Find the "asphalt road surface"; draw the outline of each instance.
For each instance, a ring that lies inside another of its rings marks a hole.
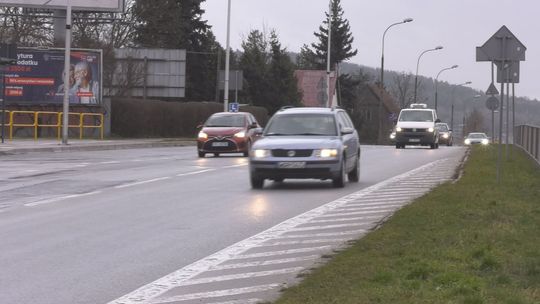
[[[0,157],[0,303],[64,304],[85,303],[92,304],[109,302],[159,278],[295,216],[352,193],[439,159],[463,155],[464,149],[459,147],[443,147],[438,150],[364,146],[362,151],[360,183],[348,183],[344,189],[334,189],[330,181],[304,180],[287,180],[283,183],[274,183],[267,181],[263,190],[252,190],[249,185],[247,159],[237,155],[199,159],[193,147],[57,153],[38,153]]]

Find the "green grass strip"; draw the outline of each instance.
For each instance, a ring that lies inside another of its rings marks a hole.
[[[474,147],[464,167],[464,174],[457,183],[446,183],[398,212],[378,230],[368,235],[337,255],[325,265],[316,269],[297,286],[287,289],[277,303],[322,303],[326,304],[367,303],[462,303],[466,304],[497,303],[540,303],[540,168],[520,150],[514,149],[510,160],[503,162],[503,172],[501,185],[496,184],[496,145],[488,147]]]

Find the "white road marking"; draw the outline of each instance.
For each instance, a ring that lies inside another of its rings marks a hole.
[[[332,246],[328,245],[326,246],[313,247],[305,248],[295,249],[275,251],[270,251],[258,253],[246,254],[238,255],[230,258],[231,260],[238,259],[247,259],[254,258],[269,257],[273,256],[293,254],[302,253],[306,253],[316,251],[320,251],[327,250],[332,248]]]
[[[28,207],[32,207],[47,204],[56,202],[72,198],[76,198],[81,197],[93,195],[101,193],[103,191],[92,191],[94,192],[90,192],[81,194],[76,194],[59,197],[43,200],[24,204],[24,206]]]
[[[100,164],[117,164],[121,162],[119,161],[107,161],[103,162],[98,163]]]
[[[293,258],[289,258],[270,260],[251,262],[239,263],[233,264],[219,265],[212,268],[208,271],[214,271],[234,269],[262,266],[275,265],[280,264],[300,262],[311,260],[314,260],[320,258],[320,255],[308,255],[310,256],[297,257]]]
[[[321,216],[321,218],[326,217],[334,216],[339,215],[361,215],[382,213],[386,213],[395,209],[381,209],[383,210],[369,211],[363,211],[355,212],[351,211],[339,212],[330,212],[326,215]]]
[[[228,166],[221,167],[224,169],[229,168],[233,168],[247,166],[248,164],[246,163],[244,164],[240,164]]]
[[[293,245],[314,244],[335,243],[339,243],[346,242],[350,240],[350,238],[333,238],[331,239],[323,239],[305,240],[283,241],[278,241],[279,239],[273,242],[268,242],[260,244],[256,247],[263,247],[280,246]]]
[[[226,275],[204,278],[197,279],[193,279],[186,281],[178,283],[177,287],[183,286],[187,286],[212,283],[226,281],[243,279],[247,279],[259,277],[268,276],[280,275],[298,272],[304,269],[302,267],[293,267],[289,268],[274,270],[265,271],[242,273],[238,274]]]
[[[147,180],[137,182],[126,184],[115,186],[114,187],[114,188],[119,189],[135,186],[150,183],[164,180],[171,179],[171,177],[161,177],[159,178],[158,178]]]
[[[338,232],[318,233],[312,234],[314,233],[306,234],[289,234],[278,236],[282,239],[289,238],[298,238],[317,237],[338,236],[352,235],[356,235],[365,233],[368,230],[362,229],[357,229],[359,230],[342,231]],[[309,223],[313,223],[316,221],[312,221]]]
[[[324,205],[287,220],[271,228],[253,236],[230,246],[214,254],[206,257],[174,272],[142,287],[128,294],[108,303],[111,304],[132,304],[150,301],[170,290],[177,287],[197,281],[194,277],[209,270],[225,261],[242,258],[272,256],[280,254],[276,251],[250,254],[244,254],[249,250],[264,242],[277,238],[286,233],[293,231],[306,231],[304,230],[299,230],[298,226],[309,223],[312,220],[323,217],[336,209],[376,191],[385,189],[389,186],[405,180],[415,174],[426,171],[439,164],[446,162],[447,159],[437,160],[413,170],[386,180],[377,184],[361,190],[353,194],[328,203]],[[321,246],[317,248],[301,248],[304,250],[309,250],[313,251],[333,248],[333,246]],[[329,227],[354,229],[352,225],[329,225],[320,227]],[[381,213],[385,211],[375,211],[355,212],[361,215],[372,213]],[[190,299],[198,299],[209,293],[202,293]],[[293,250],[285,250],[281,254],[293,253]],[[177,301],[184,298],[175,298],[172,302]],[[337,215],[334,211],[332,216]],[[341,213],[345,215],[351,215],[351,213],[346,214]],[[314,229],[311,227],[304,229]],[[152,303],[161,303],[159,302],[149,302]],[[389,212],[393,210],[386,210]]]
[[[351,207],[347,206],[335,210],[342,211],[350,211],[354,212],[363,210],[368,211],[385,209],[386,210],[393,210],[397,209],[394,207],[400,207],[403,205],[401,204],[386,204],[388,205],[378,206],[355,206]],[[386,209],[384,208],[388,208],[391,207],[391,209]]]
[[[379,219],[382,217],[380,216],[367,216],[363,217],[341,217],[334,219],[320,220],[316,220],[309,222],[312,223],[333,223],[338,222],[357,221],[367,221]]]
[[[207,303],[210,304],[255,304],[264,302],[260,299],[254,298],[252,299],[244,299],[236,300],[221,302],[217,302]]]
[[[142,301],[132,302],[133,303],[163,304],[183,301],[203,299],[208,298],[212,298],[229,296],[245,294],[249,293],[262,292],[278,288],[282,285],[279,284],[270,284],[266,285],[263,285],[232,289],[214,291],[210,292],[206,292],[187,294],[161,299],[157,299],[147,302],[143,300]],[[117,303],[123,303],[122,301]],[[130,302],[124,302],[127,303],[132,303]]]
[[[357,223],[353,224],[344,224],[328,225],[318,226],[300,227],[292,228],[291,231],[303,231],[322,230],[331,229],[348,227],[361,225],[365,225],[367,223]],[[310,223],[305,223],[308,224]]]
[[[175,176],[179,177],[192,175],[199,174],[203,173],[218,170],[216,169],[206,169],[204,170],[197,171],[191,172],[178,174]]]

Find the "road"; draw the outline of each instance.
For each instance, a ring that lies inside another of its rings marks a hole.
[[[465,149],[457,147],[444,147],[438,150],[420,149],[397,150],[391,147],[363,146],[361,162],[361,181],[357,184],[348,183],[344,189],[334,189],[330,182],[310,181],[286,181],[282,183],[267,182],[263,190],[250,190],[247,168],[247,159],[239,156],[197,158],[193,147],[59,153],[38,153],[0,157],[0,270],[0,303],[70,303],[106,303],[183,267],[300,214],[352,193],[439,159],[462,156]]]

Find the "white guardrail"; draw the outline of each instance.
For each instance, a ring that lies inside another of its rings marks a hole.
[[[519,146],[522,148],[538,162],[540,163],[540,127],[536,126],[526,125],[515,126],[516,128],[514,133],[515,145]]]

